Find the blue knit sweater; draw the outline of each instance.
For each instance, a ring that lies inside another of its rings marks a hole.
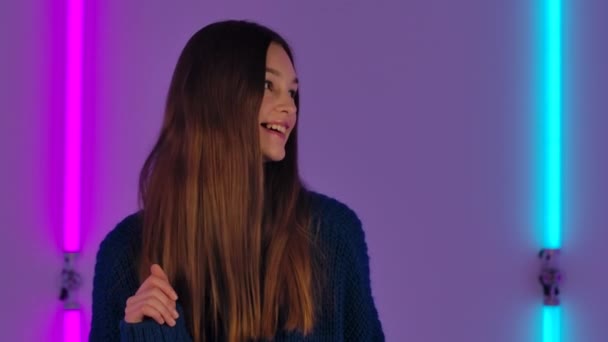
[[[326,287],[332,305],[322,305],[314,332],[304,337],[299,332],[278,332],[273,341],[384,341],[384,336],[371,291],[369,273],[369,261],[365,239],[360,220],[354,212],[341,202],[318,193],[312,193],[313,217],[319,218],[321,223],[319,237],[329,272]],[[124,322],[124,314],[127,298],[133,295],[139,287],[135,262],[141,246],[141,223],[139,215],[133,214],[118,224],[103,240],[98,251],[95,269],[93,296],[93,314],[90,341],[191,341],[184,319],[184,311],[178,300],[177,309],[180,315],[175,326],[161,325],[149,318],[140,323],[131,324]]]

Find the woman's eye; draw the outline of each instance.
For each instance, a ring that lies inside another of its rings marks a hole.
[[[264,84],[265,91],[266,90],[271,90],[271,92],[274,88],[272,81],[266,80]],[[289,93],[291,98],[295,98],[298,92],[297,90],[290,90]]]

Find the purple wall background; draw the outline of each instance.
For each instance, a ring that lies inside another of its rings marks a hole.
[[[310,187],[342,200],[356,210],[365,226],[371,261],[373,291],[388,341],[540,341],[540,291],[534,279],[538,267],[534,255],[540,245],[540,231],[533,223],[534,117],[533,91],[535,10],[528,1],[374,1],[308,1],[304,3],[231,1],[213,2],[87,1],[87,30],[84,151],[83,252],[78,265],[86,279],[81,294],[87,326],[90,319],[91,289],[95,254],[102,238],[119,220],[136,209],[136,175],[158,132],[168,82],[180,50],[193,32],[213,20],[242,17],[267,24],[284,34],[293,43],[303,93],[301,122],[302,172]],[[61,261],[60,247],[62,150],[62,30],[62,1],[28,0],[0,3],[0,171],[0,220],[4,235],[0,242],[0,291],[2,340],[29,341],[60,340],[60,316],[57,285]],[[608,2],[596,0],[567,5],[568,19],[566,93],[567,111],[564,264],[567,274],[564,300],[566,341],[600,341],[608,338],[606,283],[608,279],[602,260],[608,235],[606,214],[608,159],[605,129],[607,125],[608,43],[606,39]]]

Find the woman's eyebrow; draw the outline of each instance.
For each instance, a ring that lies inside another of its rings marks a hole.
[[[278,70],[268,67],[267,66],[266,71],[280,77],[282,76],[281,72],[278,71]],[[298,78],[295,78],[292,82],[292,83],[296,84],[300,83],[298,81]]]

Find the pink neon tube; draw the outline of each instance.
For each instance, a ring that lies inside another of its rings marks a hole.
[[[82,112],[83,54],[83,0],[67,0],[67,42],[65,117],[65,153],[64,206],[63,245],[64,252],[78,252],[80,248],[80,194],[81,172],[81,134]]]
[[[78,253],[81,247],[80,230],[81,174],[82,126],[83,83],[84,7],[83,0],[66,0],[67,15],[66,30],[65,119],[64,209],[63,218],[63,247],[64,253]],[[81,309],[66,309],[63,314],[63,342],[80,342],[82,337],[81,326]]]

